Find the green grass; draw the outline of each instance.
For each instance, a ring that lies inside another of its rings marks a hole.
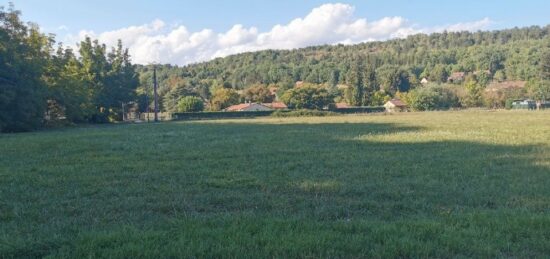
[[[92,126],[22,134],[0,134],[0,257],[71,257],[149,258],[170,257],[311,257],[548,257],[550,253],[550,113],[519,111],[466,111],[413,113],[385,116],[381,115],[298,118],[275,118],[182,122],[154,124]]]

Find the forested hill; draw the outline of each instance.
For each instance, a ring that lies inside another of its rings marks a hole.
[[[540,27],[532,27],[483,32],[451,32],[435,33],[430,35],[420,34],[401,39],[352,45],[319,46],[293,50],[270,50],[234,55],[202,63],[179,67],[167,65],[159,67],[161,94],[166,96],[171,89],[178,88],[180,92],[193,92],[207,98],[209,90],[221,86],[228,88],[241,89],[258,84],[275,84],[280,87],[290,87],[297,81],[316,83],[348,84],[350,80],[350,68],[355,59],[360,58],[376,70],[377,88],[396,88],[401,81],[414,84],[424,77],[434,82],[443,82],[454,72],[490,71],[491,77],[496,77],[500,80],[528,80],[538,76],[540,56],[549,47],[550,26]],[[150,85],[152,72],[151,67],[138,67],[141,77],[142,86]]]

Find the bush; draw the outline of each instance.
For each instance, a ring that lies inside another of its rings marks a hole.
[[[386,110],[384,106],[370,106],[356,107],[342,108],[338,108],[332,107],[332,110],[330,106],[329,105],[329,110],[336,113],[343,114],[363,113],[368,113],[383,112]]]
[[[291,109],[312,109],[321,110],[327,105],[333,102],[333,96],[331,96],[325,88],[316,87],[310,86],[303,86],[305,87],[291,89],[287,91],[281,96],[281,100]]]
[[[232,112],[217,111],[213,112],[194,112],[172,113],[172,120],[192,120],[213,119],[239,118],[249,118],[266,116],[270,116],[275,111],[238,111]]]
[[[337,115],[339,114],[330,111],[326,111],[312,110],[301,109],[301,110],[286,111],[278,110],[272,113],[271,116],[276,117],[314,117],[333,116]]]
[[[269,89],[269,88],[264,85],[257,85],[246,89],[242,95],[245,100],[248,101],[259,103],[269,103],[273,102],[274,97]]]
[[[412,109],[417,111],[436,110],[444,110],[457,107],[460,107],[459,99],[453,90],[449,87],[438,85],[429,86],[418,88],[412,91],[407,94],[403,94],[404,100]]]
[[[507,99],[505,103],[505,109],[509,110],[513,108],[513,104],[514,100],[512,99]]]
[[[234,89],[224,88],[218,88],[218,89],[214,91],[212,96],[211,99],[211,104],[210,109],[213,111],[218,111],[226,108],[232,105],[237,104],[238,104],[240,100],[240,96]]]
[[[198,112],[203,110],[204,108],[204,104],[201,98],[200,98],[193,96],[185,96],[187,97],[182,97],[178,102],[177,107],[177,111],[180,112]]]

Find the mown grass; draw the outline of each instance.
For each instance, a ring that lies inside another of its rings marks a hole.
[[[93,257],[129,258],[174,257],[451,257],[546,257],[550,255],[550,112],[467,111],[415,113],[383,116],[378,115],[299,118],[272,118],[129,125],[94,126],[32,133],[0,135],[0,257],[65,257],[70,258]]]

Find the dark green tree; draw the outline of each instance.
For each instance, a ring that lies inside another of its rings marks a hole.
[[[177,108],[177,112],[198,112],[203,111],[204,107],[204,103],[202,99],[198,97],[192,96],[185,96],[187,97],[183,97],[178,101]]]
[[[274,101],[275,96],[273,96],[267,86],[263,85],[258,85],[245,89],[242,95],[245,101],[251,102],[262,103],[270,103]]]
[[[333,102],[334,97],[330,95],[326,89],[322,87],[308,86],[303,87],[291,89],[287,91],[282,95],[281,100],[283,102],[291,109],[311,109],[322,110],[326,106]]]
[[[352,97],[349,104],[356,106],[362,106],[364,99],[364,67],[362,58],[358,58],[354,60],[351,66],[350,71],[348,78],[352,91]]]
[[[45,83],[42,79],[53,40],[40,33],[38,27],[33,25],[27,27],[20,19],[20,12],[15,10],[11,4],[7,11],[0,6],[0,131],[4,132],[23,131],[39,128],[43,123],[46,106],[47,89]]]

